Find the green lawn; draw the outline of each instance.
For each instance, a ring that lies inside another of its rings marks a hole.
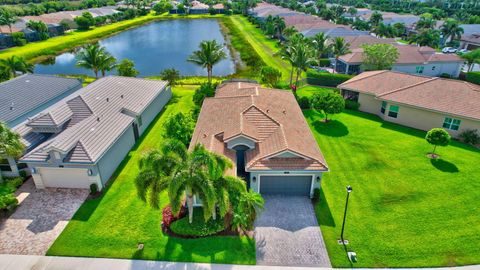
[[[157,147],[162,142],[163,130],[163,124],[169,115],[180,111],[187,112],[191,110],[193,106],[192,98],[194,89],[198,86],[187,86],[174,88],[174,96],[162,114],[154,121],[137,147],[133,149],[121,165],[117,176],[111,186],[109,186],[101,198],[86,201],[77,212],[66,228],[50,248],[46,255],[102,257],[113,258],[130,258],[156,260],[248,264],[255,264],[255,240],[244,237],[213,237],[197,239],[180,239],[166,236],[161,231],[161,210],[155,210],[138,199],[134,183],[134,179],[138,172],[137,162],[140,155],[145,150]],[[145,247],[142,253],[137,250],[137,243],[144,243]],[[165,205],[168,199],[164,195],[161,204]]]
[[[323,233],[331,260],[334,267],[350,267],[344,248],[336,242],[340,234],[346,193],[345,187],[350,184],[353,189],[351,194],[346,225],[345,236],[350,242],[348,249],[356,252],[359,260],[354,267],[416,267],[480,264],[480,200],[480,172],[479,167],[480,151],[457,142],[453,142],[447,147],[439,147],[438,152],[442,158],[436,161],[431,160],[425,156],[432,148],[424,139],[424,132],[381,121],[378,117],[359,112],[347,112],[333,117],[334,120],[326,124],[320,121],[322,116],[316,111],[304,111],[305,115],[328,163],[331,171],[323,176],[321,201],[316,207],[317,217]]]
[[[325,87],[310,85],[304,85],[306,86],[299,87],[297,91],[297,95],[301,97],[305,96],[306,97],[310,97],[315,93],[316,93],[324,91],[336,91],[337,89],[335,88]]]

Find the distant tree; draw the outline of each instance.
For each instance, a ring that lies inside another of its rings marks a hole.
[[[100,72],[101,70],[102,77],[105,77],[107,71],[110,71],[116,68],[117,66],[117,61],[115,57],[114,57],[109,53],[105,51],[100,57],[99,68]]]
[[[416,25],[416,29],[418,30],[427,29],[432,29],[434,28],[436,24],[436,20],[433,18],[432,14],[428,13],[423,13],[425,14],[420,15],[420,18]]]
[[[0,122],[0,153],[2,156],[17,157],[21,156],[25,148],[21,141],[19,134],[13,131],[7,127],[5,123]],[[0,182],[3,182],[0,170],[0,172]]]
[[[332,12],[333,10],[334,18],[335,22],[338,22],[342,17],[346,10],[345,9],[342,5],[335,5],[331,7]]]
[[[169,69],[164,69],[160,74],[162,80],[168,81],[171,86],[175,86],[177,82],[180,78],[180,71],[177,70],[173,68],[167,68]]]
[[[371,29],[369,22],[356,19],[352,24],[352,28],[356,30],[365,31],[367,31]]]
[[[364,52],[363,55],[363,64],[365,70],[386,70],[390,69],[394,65],[397,60],[399,56],[399,52],[398,52],[397,48],[392,45],[388,44],[371,44],[373,45],[364,44],[362,47]]]
[[[333,53],[335,57],[335,66],[334,73],[336,69],[338,64],[338,60],[340,56],[347,54],[351,52],[349,48],[349,44],[346,42],[345,41],[343,37],[336,37],[331,45],[333,50]]]
[[[279,16],[275,16],[273,20],[273,27],[276,38],[280,40],[283,32],[285,30],[286,26],[284,18]]]
[[[285,30],[283,32],[284,37],[287,39],[288,39],[294,34],[299,32],[292,26],[289,27],[285,28]]]
[[[437,48],[439,46],[440,40],[440,31],[432,29],[425,29],[421,31],[420,32],[420,33],[414,35],[410,38],[409,42],[418,44],[420,46],[428,46],[433,48]]]
[[[75,23],[78,25],[78,29],[81,30],[89,30],[90,28],[91,27],[95,25],[95,20],[90,12],[85,12],[81,14],[83,15],[74,18]]]
[[[45,40],[49,38],[48,26],[43,22],[41,21],[33,21],[31,20],[26,23],[26,25],[27,27],[32,30],[37,32],[38,33],[41,40]]]
[[[391,38],[395,36],[393,27],[389,25],[387,25],[383,23],[379,23],[379,24],[373,27],[372,32],[376,34],[379,37],[384,37]]]
[[[444,23],[441,28],[441,31],[443,35],[443,40],[445,44],[448,40],[452,41],[455,40],[459,40],[464,32],[463,28],[461,27],[460,26],[459,22],[454,19],[447,19]]]
[[[394,25],[393,23],[394,35],[396,37],[400,37],[406,34],[406,27],[404,23],[395,23]]]
[[[320,10],[319,15],[319,16],[325,20],[330,21],[336,20],[335,19],[335,15],[334,11],[328,8],[327,8]]]
[[[316,93],[312,96],[311,100],[311,104],[312,108],[321,111],[325,114],[325,122],[328,122],[328,114],[336,114],[340,113],[344,110],[345,106],[345,101],[341,95],[331,92],[319,92],[321,93]]]
[[[173,9],[173,5],[168,1],[161,1],[159,2],[153,6],[153,9],[157,15],[159,15],[169,11],[169,10]]]
[[[438,155],[435,154],[436,147],[439,146],[446,146],[450,143],[451,137],[448,132],[441,128],[434,128],[427,132],[425,139],[428,140],[426,141],[434,146],[433,150],[430,156],[435,159]]]
[[[226,58],[226,54],[223,49],[222,45],[218,44],[216,40],[209,40],[207,41],[203,41],[199,44],[200,50],[194,51],[193,53],[187,60],[194,63],[207,69],[208,78],[208,82],[211,83],[213,66],[218,63],[222,60]]]
[[[195,92],[193,96],[193,100],[194,104],[198,107],[201,107],[203,103],[203,100],[207,97],[212,97],[215,95],[215,91],[216,85],[214,85],[210,83],[203,83],[199,88],[195,90]]]
[[[477,50],[471,51],[469,52],[461,55],[462,58],[465,59],[468,67],[467,71],[469,72],[472,71],[473,67],[475,63],[480,63],[480,49],[475,49]]]
[[[168,118],[164,125],[165,129],[165,137],[177,140],[181,142],[188,147],[194,130],[195,124],[192,118],[188,115],[184,114],[180,112]]]
[[[14,55],[8,58],[0,59],[0,69],[2,73],[6,75],[7,74],[12,77],[16,77],[18,71],[24,74],[29,72],[32,73],[34,68],[32,64],[28,63],[24,58]]]
[[[383,17],[382,14],[377,11],[374,11],[371,16],[369,21],[372,26],[376,26],[377,25],[383,21]]]
[[[101,69],[102,59],[102,55],[106,53],[105,47],[101,47],[97,44],[91,44],[83,47],[76,55],[77,62],[76,65],[87,69],[91,69],[94,73],[96,78],[98,78],[98,73]]]
[[[358,11],[355,7],[349,7],[347,11],[350,15],[355,16],[357,15]]]
[[[8,26],[10,34],[12,34],[12,30],[11,26],[17,21],[17,18],[13,13],[8,10],[4,8],[1,8],[0,11],[0,26],[6,25],[7,26]]]
[[[262,83],[264,83],[270,86],[271,87],[276,87],[278,84],[281,78],[282,74],[278,69],[268,66],[263,66],[260,73],[261,75],[261,79]]]
[[[117,71],[119,76],[132,77],[136,77],[139,73],[139,71],[135,69],[134,64],[134,62],[128,59],[123,59],[117,66]]]
[[[328,38],[323,32],[319,32],[314,36],[310,40],[313,47],[315,49],[317,61],[320,62],[320,60],[330,52],[331,48],[328,44]]]

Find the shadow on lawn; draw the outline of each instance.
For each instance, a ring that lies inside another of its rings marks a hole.
[[[335,227],[335,222],[329,206],[328,201],[327,202],[323,189],[324,188],[320,189],[319,201],[315,209],[319,225],[322,225],[331,227]]]
[[[441,159],[431,159],[430,161],[433,166],[437,169],[443,172],[454,173],[458,173],[459,171],[458,167],[454,164],[445,160]]]
[[[342,137],[348,135],[349,133],[348,127],[346,126],[341,122],[337,120],[329,120],[328,122],[318,121],[313,122],[312,124],[316,131],[321,134],[324,135],[331,137]]]

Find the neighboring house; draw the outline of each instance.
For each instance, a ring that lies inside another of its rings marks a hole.
[[[420,19],[420,17],[416,15],[410,14],[399,14],[391,12],[379,12],[382,14],[383,20],[382,22],[386,25],[392,25],[396,23],[401,23],[406,25],[407,31],[410,29],[414,29],[416,24]],[[372,12],[364,14],[360,16],[360,20],[361,19],[365,21],[369,21],[373,13],[374,12]]]
[[[189,14],[205,14],[209,13],[209,6],[205,4],[198,1],[193,1],[191,2],[191,6],[189,9]]]
[[[53,187],[66,188],[88,188],[92,184],[97,184],[99,189],[103,188],[113,173],[143,133],[169,100],[172,94],[167,82],[125,77],[110,76],[97,80],[34,117],[24,122],[22,129],[26,129],[35,134],[49,134],[51,137],[24,155],[21,160],[31,169],[33,179],[37,188]]]
[[[356,101],[360,104],[359,110],[377,115],[384,120],[426,131],[432,128],[442,127],[449,132],[452,136],[456,137],[465,129],[480,129],[480,110],[478,104],[480,104],[480,86],[463,81],[433,77],[429,77],[384,70],[378,71],[365,72],[345,82],[338,86],[344,98]]]
[[[414,74],[421,74],[429,76],[438,76],[447,74],[452,77],[458,77],[461,69],[465,61],[456,54],[445,54],[436,52],[435,50],[429,47],[421,47],[409,45],[394,45],[398,50],[399,56],[395,64],[393,65],[392,70],[397,71]],[[364,57],[363,49],[357,48],[350,53],[339,57],[339,60],[336,68],[336,72],[350,74],[357,74],[364,71],[362,65]]]
[[[234,168],[226,172],[231,175],[236,175],[246,179],[248,187],[262,194],[274,194],[312,196],[314,188],[319,188],[323,172],[328,171],[328,167],[294,96],[290,91],[263,88],[257,83],[241,81],[227,81],[219,86],[214,97],[205,99],[202,106],[190,145],[192,147],[199,143],[203,144],[208,150],[224,155],[233,162]]]
[[[48,75],[26,74],[1,83],[0,84],[0,121],[5,123],[7,126],[15,131],[20,128],[23,122],[51,106],[57,102],[80,89],[83,86],[81,80],[68,78],[64,78]],[[0,159],[0,168],[2,175],[9,176],[19,176],[19,170],[26,169],[26,164],[17,164],[13,157],[4,157]],[[26,153],[30,150],[46,139],[49,136],[45,134],[34,134],[26,135],[25,133],[21,140],[26,147]]]
[[[344,26],[337,26],[339,27],[331,28],[324,28],[318,27],[320,28],[313,27],[307,30],[300,32],[306,37],[312,37],[321,32],[325,34],[327,36],[331,38],[350,36],[368,36],[370,35],[368,31],[366,31],[352,30],[351,28]]]
[[[369,45],[376,44],[385,44],[398,45],[397,41],[393,38],[381,38],[375,37],[371,35],[353,35],[351,36],[345,36],[343,37],[345,41],[349,44],[349,49],[351,50],[361,48],[361,46],[365,44]]]
[[[212,7],[215,11],[215,13],[222,14],[223,14],[227,11],[226,10],[223,4],[221,3],[219,3],[212,6]]]

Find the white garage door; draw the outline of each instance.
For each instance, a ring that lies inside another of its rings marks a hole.
[[[63,168],[39,168],[40,173],[45,187],[75,188],[89,188],[90,184],[89,177],[88,179],[87,169]]]

